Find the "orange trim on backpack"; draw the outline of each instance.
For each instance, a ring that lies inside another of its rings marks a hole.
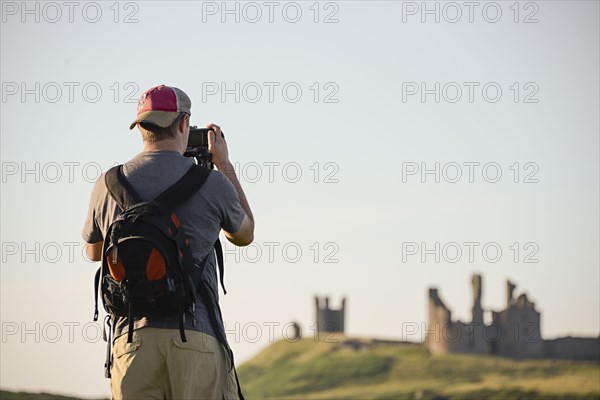
[[[180,222],[174,213],[172,213],[171,216],[171,218],[177,229],[179,229],[181,225]]]
[[[120,257],[117,257],[117,261],[116,265],[112,263],[112,253],[115,249],[112,249],[108,257],[108,261],[109,271],[113,279],[114,279],[119,282],[121,282],[125,277],[125,270],[122,261]]]
[[[147,262],[146,269],[146,276],[148,281],[158,280],[162,278],[166,275],[166,270],[165,261],[162,255],[158,250],[154,248],[150,254]]]

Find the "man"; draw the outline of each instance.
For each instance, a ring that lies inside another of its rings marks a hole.
[[[111,388],[114,399],[233,399],[238,398],[238,389],[227,343],[221,344],[216,337],[225,337],[223,324],[218,311],[218,326],[211,325],[209,305],[203,304],[198,295],[194,315],[185,319],[185,342],[180,335],[178,316],[135,319],[132,343],[127,343],[128,322],[126,318],[116,318],[114,325],[114,338]],[[212,288],[214,304],[218,307],[218,288],[215,257],[212,246],[222,229],[226,238],[235,245],[244,246],[252,243],[254,235],[254,222],[252,213],[229,158],[227,144],[218,125],[210,124],[208,148],[217,171],[212,171],[199,191],[174,210],[187,236],[194,260],[208,258],[202,279]],[[148,90],[139,99],[137,117],[129,128],[139,127],[143,141],[143,151],[123,166],[123,174],[143,201],[153,200],[185,174],[194,162],[192,158],[183,156],[188,141],[191,101],[185,93],[177,88],[161,85]],[[91,196],[89,210],[83,231],[87,255],[91,260],[100,261],[108,227],[121,211],[106,189],[104,173],[96,183]]]

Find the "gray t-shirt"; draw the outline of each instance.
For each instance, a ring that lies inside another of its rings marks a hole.
[[[221,228],[229,232],[238,232],[245,214],[241,206],[236,190],[228,179],[219,171],[212,171],[201,189],[174,210],[189,240],[191,250],[197,266],[204,257],[209,257],[202,278],[198,274],[195,278],[208,282],[212,290],[215,304],[218,304],[218,278],[213,245],[218,238]],[[151,201],[182,177],[195,161],[175,151],[151,151],[140,153],[131,160],[124,164],[123,171],[126,177],[143,201]],[[105,175],[103,173],[93,188],[88,213],[82,233],[85,242],[94,243],[104,240],[109,227],[121,211],[119,207],[108,192],[105,183]],[[198,330],[216,337],[205,305],[198,298],[194,317],[188,312],[185,319],[186,329]],[[144,327],[171,328],[178,329],[178,316],[135,319],[134,329]],[[115,337],[128,331],[127,318],[118,318],[115,322]],[[219,311],[215,310],[220,326],[216,328],[225,332]]]

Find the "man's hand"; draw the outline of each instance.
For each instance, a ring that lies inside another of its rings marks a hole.
[[[207,128],[213,130],[208,132],[208,150],[212,155],[212,161],[220,172],[227,169],[230,163],[229,159],[228,152],[227,144],[225,140],[222,136],[221,128],[214,124],[208,124]]]

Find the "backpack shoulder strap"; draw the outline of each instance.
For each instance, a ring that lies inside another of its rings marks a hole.
[[[130,206],[141,202],[141,199],[133,187],[126,179],[123,173],[122,165],[118,165],[108,170],[105,176],[105,184],[110,194],[122,210],[124,210]]]
[[[207,168],[194,164],[190,168],[186,174],[154,200],[156,201],[164,206],[171,211],[190,197],[195,193],[203,186],[211,171]]]

